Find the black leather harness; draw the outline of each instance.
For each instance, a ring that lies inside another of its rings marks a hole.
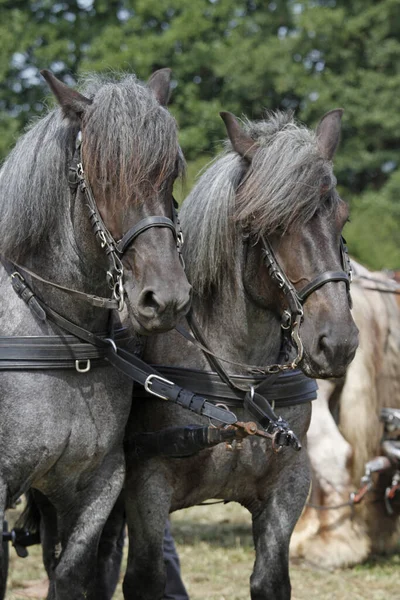
[[[89,331],[73,323],[55,311],[35,295],[23,276],[28,276],[48,284],[89,302],[94,306],[122,310],[124,303],[123,274],[122,256],[138,236],[151,227],[168,227],[174,234],[180,256],[183,240],[175,204],[172,211],[174,221],[164,217],[147,217],[127,231],[120,241],[116,242],[106,227],[98,210],[91,188],[85,178],[81,157],[81,141],[78,135],[75,155],[70,169],[69,184],[73,194],[80,193],[89,209],[89,217],[95,234],[109,259],[108,283],[113,291],[111,299],[101,298],[61,286],[45,280],[28,269],[2,258],[3,265],[10,276],[14,290],[27,304],[36,318],[42,321],[49,321],[68,334],[55,337],[0,337],[0,370],[20,369],[75,368],[79,372],[87,372],[92,366],[111,364],[145,389],[151,395],[174,402],[200,415],[207,416],[228,426],[232,425],[249,435],[257,434],[272,439],[275,446],[290,445],[298,450],[302,447],[286,421],[276,416],[267,399],[273,388],[280,389],[280,402],[286,393],[290,393],[291,404],[295,404],[294,385],[299,386],[296,401],[304,402],[315,397],[316,385],[297,371],[294,376],[296,380],[280,377],[281,373],[295,369],[302,356],[302,348],[298,332],[303,313],[302,304],[311,293],[329,281],[344,281],[348,287],[351,273],[343,242],[341,246],[343,266],[347,272],[327,273],[319,276],[299,293],[295,289],[282,270],[268,241],[263,239],[265,261],[271,277],[282,291],[289,305],[289,311],[285,310],[285,329],[290,330],[297,347],[297,358],[290,364],[277,364],[261,371],[264,376],[257,382],[257,392],[252,382],[241,377],[242,386],[224,371],[216,358],[207,357],[224,384],[221,397],[229,402],[243,398],[247,408],[263,426],[263,430],[258,430],[256,425],[238,422],[236,415],[225,406],[216,406],[212,392],[215,386],[217,375],[207,373],[198,376],[200,388],[196,393],[190,391],[183,385],[177,384],[124,348],[117,336],[112,332],[106,337]],[[207,348],[193,317],[189,321],[195,338]],[[183,383],[181,372],[174,371],[178,381]],[[198,385],[191,377],[190,388]],[[250,383],[250,390],[242,387]]]
[[[220,404],[233,409],[243,406],[246,393],[249,388],[254,387],[260,394],[263,390],[258,387],[267,381],[265,376],[230,376],[237,387],[233,388],[221,380],[219,373],[193,369],[156,365],[157,371],[164,377],[185,388],[195,389],[196,393],[203,396],[213,403]],[[283,408],[308,402],[316,399],[316,392],[318,388],[315,380],[307,377],[299,370],[281,372],[268,387],[265,393],[272,408]],[[143,388],[136,391],[135,395],[139,397],[149,396]],[[238,387],[243,387],[242,392]]]
[[[195,413],[215,419],[229,425],[237,421],[236,415],[210,403],[204,398],[166,380],[152,367],[136,356],[132,351],[125,349],[132,340],[127,338],[121,342],[119,333],[109,333],[109,337],[91,332],[70,321],[52,309],[36,296],[20,275],[17,280],[24,282],[24,290],[29,289],[29,293],[24,292],[21,296],[30,307],[35,306],[33,313],[36,317],[39,310],[44,318],[70,335],[50,336],[0,337],[0,370],[19,370],[57,368],[75,368],[79,372],[87,372],[92,365],[90,360],[94,360],[93,366],[113,365],[134,381],[145,387],[153,395],[171,400]],[[8,260],[4,264],[7,271],[11,264]]]

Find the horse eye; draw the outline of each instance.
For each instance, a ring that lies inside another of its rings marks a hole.
[[[274,233],[277,235],[281,237],[286,233],[287,233],[287,229],[283,226],[277,226]]]

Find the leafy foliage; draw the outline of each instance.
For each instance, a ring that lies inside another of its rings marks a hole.
[[[50,68],[65,81],[73,84],[78,74],[91,70],[101,71],[111,69],[133,71],[145,79],[153,69],[168,66],[173,69],[175,87],[171,107],[181,127],[181,143],[188,161],[202,164],[216,153],[226,133],[218,113],[222,109],[260,119],[265,109],[294,109],[300,119],[313,127],[327,110],[341,106],[345,108],[342,141],[335,163],[341,192],[352,204],[352,221],[346,229],[350,250],[356,258],[375,268],[400,267],[400,213],[398,196],[400,149],[400,5],[397,0],[306,0],[299,2],[292,0],[61,0],[57,2],[50,0],[0,0],[0,31],[3,52],[0,57],[0,132],[0,155],[4,156],[28,120],[41,112],[44,87],[38,74],[39,68]]]

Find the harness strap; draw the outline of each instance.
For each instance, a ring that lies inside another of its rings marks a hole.
[[[45,321],[46,317],[45,313],[36,300],[35,296],[29,287],[19,273],[13,273],[11,276],[11,283],[13,288],[16,293],[28,306],[33,314],[41,321]]]
[[[5,336],[0,338],[0,364],[2,368],[5,361],[37,359],[39,360],[52,359],[59,361],[74,360],[88,360],[104,358],[104,351],[96,347],[91,344],[79,342],[74,336],[39,336],[35,337],[31,336],[11,337]]]
[[[117,346],[114,340],[109,338],[103,338],[73,323],[52,309],[36,297],[32,291],[32,296],[49,320],[74,336],[103,350],[106,360],[131,379],[144,386],[145,390],[160,399],[173,401],[179,405],[196,413],[227,425],[232,425],[244,431],[246,436],[255,434],[271,439],[273,449],[279,451],[282,446],[291,446],[297,450],[301,449],[301,445],[295,434],[289,429],[289,425],[282,419],[275,416],[266,399],[264,400],[271,410],[263,414],[265,419],[269,422],[268,429],[258,430],[255,423],[245,423],[239,422],[235,414],[225,407],[219,407],[207,401],[204,397],[187,390],[164,378],[152,367],[133,354]],[[273,415],[274,419],[269,418]]]
[[[267,378],[271,375],[277,375],[282,371],[292,369],[291,364],[287,368],[279,364],[262,367],[255,365],[251,365],[235,361],[219,356],[213,352],[207,347],[205,339],[202,334],[198,324],[193,315],[192,309],[190,309],[186,316],[187,321],[191,320],[190,327],[194,334],[194,329],[196,329],[196,337],[195,337],[181,325],[176,325],[175,330],[188,341],[197,347],[205,354],[207,358],[210,357],[209,363],[212,369],[216,370],[224,382],[223,370],[228,379],[229,377],[218,362],[219,361],[243,368],[244,369],[253,374],[260,374]],[[218,368],[222,370],[220,374]],[[195,321],[197,325],[193,325]]]
[[[200,396],[179,386],[164,378],[152,367],[130,352],[122,348],[113,340],[101,337],[73,323],[52,309],[36,297],[36,301],[45,313],[47,318],[57,326],[81,340],[90,344],[103,351],[104,357],[107,361],[132,380],[142,385],[151,394],[165,400],[170,400],[200,415],[214,419],[228,425],[232,425],[237,422],[236,414],[216,406]]]
[[[273,448],[276,449],[285,446],[291,446],[296,450],[301,450],[301,444],[296,435],[290,428],[289,424],[283,419],[275,414],[267,398],[255,392],[253,387],[248,391],[235,383],[219,362],[213,353],[207,352],[205,355],[210,365],[216,371],[223,382],[233,390],[237,390],[240,392],[246,392],[244,400],[245,406],[249,411],[262,425],[267,432],[274,435],[273,442]],[[196,339],[200,342],[201,346],[207,348],[207,344],[191,309],[186,317]],[[268,389],[279,375],[279,370],[278,373],[274,372],[268,379]]]
[[[85,301],[97,308],[112,309],[118,309],[119,305],[118,301],[114,299],[105,298],[90,294],[89,294],[48,281],[26,267],[23,267],[17,263],[2,256],[0,256],[0,261],[3,265],[5,269],[15,283],[13,286],[17,294],[21,296],[23,292],[27,293],[26,289],[30,290],[21,274],[16,271],[16,269],[40,282],[56,288],[72,296]],[[22,292],[18,292],[18,286],[17,282],[18,278],[23,284],[23,288]],[[43,313],[35,307],[34,313],[36,311],[38,317],[43,320]],[[29,306],[37,304],[34,301]],[[32,297],[35,295],[30,291]]]
[[[230,387],[221,380],[218,373],[180,367],[172,367],[158,364],[153,365],[162,376],[173,381],[184,388],[190,387],[197,394],[204,396],[215,403],[222,403],[229,407],[243,406],[245,392]],[[269,401],[277,408],[282,408],[315,400],[318,387],[315,380],[305,376],[303,372],[298,370],[282,372],[266,390]],[[231,376],[232,380],[248,389],[252,387],[256,388],[257,392],[263,394],[260,390],[265,378],[261,376]],[[145,390],[138,389],[136,394],[140,397],[148,397]]]
[[[191,334],[183,327],[179,325],[175,328],[183,337],[196,346],[204,353],[212,369],[217,372],[224,383],[233,389],[241,391],[247,391],[248,387],[244,388],[234,384],[235,377],[228,374],[219,362],[225,362],[242,368],[253,374],[260,374],[264,376],[262,382],[264,389],[272,383],[281,372],[294,370],[293,363],[286,365],[279,363],[273,364],[266,367],[261,367],[257,365],[251,365],[230,360],[219,356],[212,352],[209,348],[198,323],[193,313],[191,308],[185,317],[193,334]],[[285,356],[284,341],[279,358],[280,361]]]

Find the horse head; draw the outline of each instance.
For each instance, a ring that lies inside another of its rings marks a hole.
[[[358,330],[351,316],[349,287],[351,271],[342,235],[342,229],[348,218],[348,207],[338,194],[332,168],[332,160],[339,141],[342,109],[329,111],[321,120],[315,134],[294,123],[291,115],[278,113],[259,123],[249,123],[244,130],[232,114],[222,113],[233,149],[242,157],[242,176],[237,186],[235,219],[248,238],[248,275],[245,282],[246,289],[256,302],[275,313],[283,328],[291,330],[297,350],[297,362],[307,376],[322,378],[341,377],[354,356],[358,342]]]
[[[89,81],[88,93],[84,95],[61,82],[48,71],[42,73],[61,107],[63,114],[80,134],[82,142],[80,148],[80,167],[85,176],[83,201],[87,202],[87,189],[93,197],[92,223],[97,234],[103,228],[101,242],[108,256],[112,256],[117,268],[108,273],[110,287],[114,287],[114,294],[120,301],[126,295],[134,330],[143,334],[165,331],[172,328],[179,317],[187,312],[190,302],[190,289],[180,259],[181,233],[172,192],[174,181],[183,169],[184,161],[178,142],[176,122],[166,108],[170,90],[170,69],[162,69],[154,73],[146,84],[141,84],[131,75],[120,81]],[[88,254],[93,245],[83,236],[79,247]]]

